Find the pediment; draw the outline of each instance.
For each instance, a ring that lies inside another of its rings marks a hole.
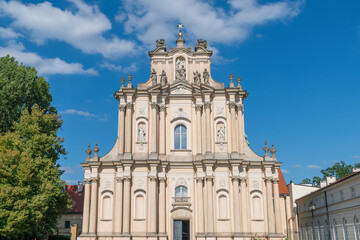
[[[190,84],[182,81],[183,82],[174,83],[176,84],[171,85],[170,90],[170,94],[173,95],[183,95],[192,94],[192,88]]]

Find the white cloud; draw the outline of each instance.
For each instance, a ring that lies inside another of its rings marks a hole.
[[[120,9],[118,15],[115,19],[121,22],[125,21],[125,32],[129,34],[135,34],[140,41],[147,44],[152,44],[157,38],[174,39],[174,35],[176,23],[180,22],[184,24],[185,30],[184,34],[186,39],[203,38],[212,42],[230,43],[242,41],[249,36],[254,26],[262,25],[274,21],[282,21],[290,19],[298,15],[303,4],[304,0],[291,0],[276,1],[265,4],[260,4],[255,0],[227,0],[227,6],[221,7],[212,5],[212,1],[190,0],[177,1],[157,0],[150,1],[146,0],[123,0],[123,5]]]
[[[20,35],[22,34],[16,32],[11,28],[6,28],[0,27],[0,38],[5,39],[15,39],[23,35]]]
[[[299,164],[295,164],[297,165],[294,165],[291,167],[296,168],[301,168],[303,166]]]
[[[97,115],[93,114],[89,113],[91,112],[85,112],[80,110],[72,109],[68,109],[64,111],[62,111],[58,112],[62,115],[72,115],[79,116],[94,117]]]
[[[6,47],[0,47],[0,56],[9,55],[15,57],[17,61],[29,66],[35,66],[39,74],[51,75],[52,74],[81,74],[96,75],[97,71],[91,68],[89,69],[84,69],[82,64],[78,63],[68,63],[58,58],[44,58],[33,52],[24,52],[25,48],[24,48],[23,44],[14,42],[15,41],[10,41]]]
[[[79,181],[77,180],[65,180],[67,185],[74,185],[78,184]]]
[[[289,174],[289,171],[286,169],[281,169],[281,172],[285,174]]]
[[[322,167],[318,165],[307,165],[307,168],[310,169],[319,169]]]
[[[350,157],[353,159],[360,159],[360,155],[354,155]]]
[[[139,69],[135,63],[133,63],[130,65],[125,67],[118,65],[107,62],[103,62],[100,66],[103,68],[107,69],[111,71],[124,72],[122,73],[135,72]]]
[[[63,41],[79,49],[85,53],[91,54],[95,54],[99,53],[108,58],[117,57],[134,52],[135,48],[135,44],[131,41],[126,40],[113,36],[106,38],[102,35],[106,32],[111,29],[111,23],[105,15],[101,13],[97,6],[90,6],[80,0],[68,0],[76,6],[72,10],[63,10],[53,6],[51,2],[46,2],[35,4],[26,4],[16,1],[7,1],[0,0],[0,13],[10,17],[14,20],[11,25],[20,29],[25,29],[32,35],[29,39],[41,44],[48,40],[56,40]]]

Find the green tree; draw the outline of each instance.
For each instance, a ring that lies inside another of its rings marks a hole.
[[[27,67],[22,64],[19,65],[15,58],[11,57],[8,55],[4,57],[0,57],[0,133],[4,134],[13,127],[13,123],[19,120],[22,112],[25,109],[31,112],[31,108],[36,104],[42,109],[52,113],[56,112],[55,108],[51,106],[52,98],[49,89],[49,85],[43,77],[38,77],[36,69],[32,67]]]
[[[336,177],[336,179],[339,179],[348,175],[352,173],[352,169],[355,167],[360,167],[360,163],[355,164],[354,166],[350,164],[349,165],[347,164],[343,161],[342,161],[334,164],[334,165],[323,170],[321,170],[321,172],[323,175],[324,180],[326,177],[331,176]]]
[[[46,113],[36,105],[30,111],[26,110],[17,123],[14,124],[13,131],[0,136],[0,236],[10,239],[36,238],[43,237],[47,232],[50,233],[55,230],[58,217],[73,205],[72,200],[64,191],[65,182],[60,179],[62,172],[57,162],[59,156],[65,154],[65,150],[62,145],[64,140],[57,135],[57,130],[61,127],[62,121],[60,117],[54,113]]]
[[[311,180],[308,178],[306,178],[302,180],[301,184],[311,184]]]
[[[323,179],[317,176],[314,176],[312,182],[313,185],[316,186],[320,186],[320,183],[322,180]]]

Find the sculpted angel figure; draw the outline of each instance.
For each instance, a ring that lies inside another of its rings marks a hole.
[[[205,84],[209,84],[209,78],[210,76],[208,71],[207,70],[206,68],[203,73],[204,82]]]
[[[155,70],[156,69],[152,69],[151,76],[152,81],[152,85],[156,85],[157,83],[157,75],[155,74],[157,74]]]
[[[160,76],[160,80],[161,84],[167,84],[168,82],[167,83],[167,78],[166,74],[164,70],[162,70],[162,72]]]
[[[194,83],[196,84],[200,84],[201,82],[201,74],[197,71],[192,73],[195,75],[194,76]]]
[[[138,142],[145,142],[146,137],[146,133],[142,124],[140,126],[139,124],[138,135]]]
[[[220,126],[217,131],[218,142],[225,142],[225,129],[224,131],[223,126]]]

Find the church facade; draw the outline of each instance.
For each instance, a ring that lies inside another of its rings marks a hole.
[[[224,83],[215,81],[211,75],[211,51],[207,49],[207,42],[199,39],[194,50],[185,47],[181,31],[175,47],[167,50],[164,39],[156,40],[156,49],[148,53],[151,59],[151,68],[148,80],[134,88],[132,84],[132,76],[129,74],[127,83],[121,78],[121,88],[113,94],[118,101],[118,129],[117,140],[111,151],[104,156],[99,157],[97,144],[93,150],[86,149],[87,156],[86,162],[82,164],[85,170],[85,191],[82,232],[80,239],[118,240],[123,239],[148,240],[190,240],[220,239],[224,240],[261,238],[268,239],[285,239],[287,235],[287,218],[291,216],[290,203],[285,183],[280,170],[280,165],[275,156],[276,149],[265,144],[263,157],[251,151],[246,139],[244,128],[244,101],[248,94],[241,86],[241,78],[235,79],[231,73],[229,87],[224,87]]]

